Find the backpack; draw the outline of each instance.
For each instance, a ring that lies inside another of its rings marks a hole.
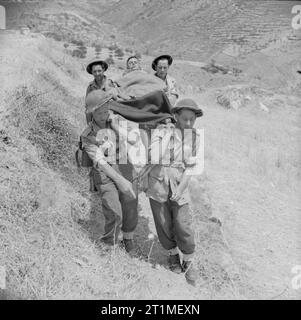
[[[89,168],[93,167],[93,161],[92,161],[83,147],[83,138],[87,137],[91,134],[92,130],[91,126],[88,126],[82,133],[80,136],[79,142],[78,143],[78,147],[75,153],[75,158],[77,165],[78,168],[84,167],[85,168]]]

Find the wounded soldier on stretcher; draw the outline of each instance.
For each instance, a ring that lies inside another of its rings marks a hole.
[[[155,92],[141,98],[133,100],[128,100],[125,104],[114,101],[109,101],[94,110],[91,114],[91,130],[87,136],[82,136],[83,145],[90,158],[93,160],[95,166],[105,174],[107,170],[111,171],[108,166],[132,164],[132,171],[133,192],[128,192],[133,196],[137,196],[138,191],[146,191],[147,187],[147,175],[155,166],[163,163],[167,164],[176,165],[172,162],[177,157],[179,163],[177,165],[184,167],[189,166],[195,161],[195,153],[192,149],[192,144],[182,138],[180,152],[184,157],[169,153],[172,148],[171,141],[176,132],[174,124],[175,121],[164,93],[160,92]],[[94,91],[94,95],[97,95],[97,91]]]
[[[122,101],[112,100],[107,94],[100,90],[95,90],[87,96],[86,102],[87,108],[86,114],[91,130],[89,130],[87,135],[82,135],[81,138],[84,148],[94,163],[105,162],[111,165],[116,164],[132,164],[134,177],[138,175],[148,162],[148,147],[151,130],[157,128],[158,125],[171,125],[174,121],[168,99],[162,91],[155,91],[139,98]]]
[[[167,143],[163,141],[160,146],[153,141],[151,133],[155,131],[168,129],[167,133],[171,133],[170,128],[174,127],[174,117],[171,110],[171,105],[164,91],[165,85],[160,79],[139,70],[135,70],[116,81],[116,88],[109,92],[105,92],[101,90],[95,90],[89,93],[86,98],[86,117],[91,129],[88,134],[81,137],[84,148],[96,166],[102,164],[117,165],[130,163],[133,167],[133,178],[135,193],[137,196],[138,186],[145,189],[143,182],[147,174],[154,166],[154,161],[149,161],[156,159],[155,163],[159,164],[167,148]],[[165,134],[165,139],[168,143],[171,135]],[[104,171],[111,170],[105,165]]]

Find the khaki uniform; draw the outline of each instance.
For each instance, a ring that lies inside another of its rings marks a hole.
[[[105,75],[102,82],[99,86],[95,80],[95,79],[91,82],[90,83],[87,88],[86,93],[86,97],[91,91],[95,90],[98,90],[109,91],[115,88],[114,84],[112,80],[107,78]]]
[[[133,234],[138,222],[138,200],[128,200],[117,188],[113,180],[107,176],[104,172],[93,167],[90,173],[91,185],[91,189],[98,192],[102,201],[102,212],[105,218],[104,235],[100,238],[105,242],[111,244],[117,243],[120,228],[123,232],[123,239],[133,239]],[[106,157],[106,161],[118,172],[125,178],[131,182],[133,181],[133,168],[131,164],[123,164],[117,165],[115,162],[110,164],[110,159]],[[95,80],[90,83],[85,94],[88,95],[91,91],[100,89],[106,91],[115,90],[114,82],[104,76],[104,80],[100,86],[95,81]],[[92,131],[91,135],[96,135]],[[91,120],[87,118],[87,122]]]
[[[190,199],[187,187],[177,202],[169,200],[179,184],[185,171],[192,170],[195,164],[191,164],[191,159],[185,158],[185,153],[190,143],[192,156],[196,155],[197,136],[194,130],[191,139],[191,143],[183,139],[180,130],[175,130],[169,148],[170,163],[165,165],[161,164],[156,165],[149,173],[148,178],[146,194],[150,199],[150,203],[154,219],[159,240],[163,247],[170,252],[175,252],[177,246],[188,260],[195,251],[194,233],[191,227],[191,217],[189,203]],[[166,134],[166,130],[155,130],[152,135],[152,145],[160,142]]]
[[[174,78],[167,74],[166,77],[165,81],[166,87],[166,94],[169,98],[170,97],[173,95],[178,99],[179,95],[177,88],[176,80]],[[157,74],[154,75],[157,76]]]
[[[138,222],[138,199],[131,200],[127,199],[125,195],[120,193],[113,180],[109,178],[106,174],[93,168],[91,173],[94,184],[102,200],[102,212],[105,218],[104,234],[101,238],[103,241],[112,244],[117,242],[120,231],[121,229],[123,232],[123,237],[127,239],[133,239],[133,234]],[[115,165],[117,164],[111,166],[119,173],[128,180],[133,182],[132,167],[130,164],[122,165]]]

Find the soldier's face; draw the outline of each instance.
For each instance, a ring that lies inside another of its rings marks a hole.
[[[138,70],[139,68],[139,62],[137,58],[132,58],[128,61],[127,65],[128,69],[133,70]]]
[[[196,115],[194,111],[187,109],[183,109],[176,113],[176,118],[178,126],[182,129],[192,129],[195,123],[196,119]]]
[[[157,74],[160,78],[165,79],[166,76],[169,68],[168,61],[167,59],[162,59],[164,60],[159,60],[157,64],[156,71]]]
[[[92,73],[95,79],[98,80],[102,79],[102,78],[104,74],[104,70],[102,66],[100,65],[93,65],[92,68]]]

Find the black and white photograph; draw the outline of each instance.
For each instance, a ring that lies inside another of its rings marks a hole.
[[[163,317],[185,315],[202,315],[202,300],[301,300],[301,1],[259,0],[0,0],[0,300],[41,300],[91,300],[99,302],[96,319],[159,315]]]

